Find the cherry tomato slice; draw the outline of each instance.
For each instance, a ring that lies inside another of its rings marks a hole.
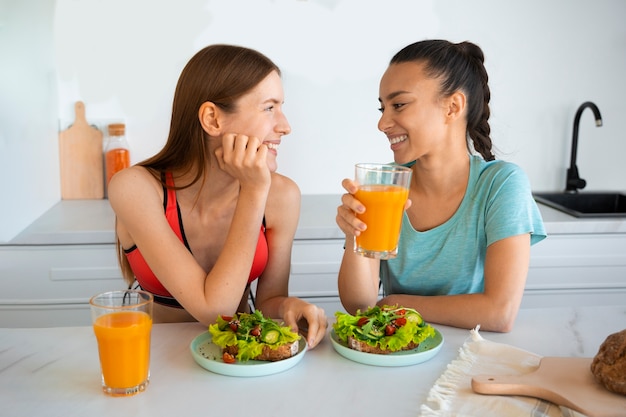
[[[385,328],[385,334],[386,336],[390,336],[394,334],[396,332],[396,328],[395,327],[391,325],[387,325]]]
[[[405,325],[407,321],[408,320],[404,317],[400,317],[394,320],[394,325],[397,327],[401,327]]]
[[[362,317],[358,319],[357,326],[361,327],[370,321],[369,320],[367,317]]]
[[[222,359],[224,363],[226,363],[231,364],[236,362],[236,361],[235,357],[231,354],[227,352],[224,352],[223,355]]]

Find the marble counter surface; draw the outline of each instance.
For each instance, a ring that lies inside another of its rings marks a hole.
[[[0,414],[13,417],[43,415],[50,416],[147,416],[185,415],[238,416],[360,416],[417,416],[431,387],[450,362],[456,358],[460,347],[469,336],[469,330],[435,325],[445,337],[443,348],[435,357],[424,363],[403,367],[380,367],[364,365],[346,359],[335,352],[328,337],[316,348],[307,352],[301,362],[287,371],[270,376],[247,378],[229,377],[212,373],[196,364],[189,351],[189,343],[206,328],[196,323],[156,324],[153,329],[151,363],[151,381],[146,392],[127,398],[111,398],[101,393],[97,346],[91,327],[79,327],[28,329],[0,329]],[[626,305],[597,307],[521,309],[513,332],[504,334],[480,332],[485,339],[508,344],[544,356],[593,357],[601,344],[608,335],[626,328]]]
[[[114,214],[107,200],[61,200],[7,244],[12,245],[45,245],[68,244],[114,244]],[[343,239],[343,234],[335,224],[336,209],[340,202],[340,195],[303,195],[300,220],[295,239]],[[548,234],[603,233],[626,233],[626,218],[618,218],[578,219],[544,205],[539,205]]]

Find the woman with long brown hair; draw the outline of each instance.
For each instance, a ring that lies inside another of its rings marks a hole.
[[[323,309],[297,298],[288,296],[291,250],[300,212],[300,191],[292,180],[276,172],[278,149],[284,135],[290,134],[291,128],[282,110],[284,95],[279,68],[263,54],[247,48],[229,45],[211,45],[194,55],[182,71],[175,92],[169,136],[163,149],[151,158],[116,174],[109,185],[108,196],[115,214],[119,257],[124,277],[131,286],[136,279],[139,286],[155,295],[155,321],[197,320],[207,325],[215,321],[217,316],[249,310],[250,284],[256,281],[255,307],[267,316],[282,319],[293,328],[306,331],[309,348],[314,346],[324,337],[327,320]]]

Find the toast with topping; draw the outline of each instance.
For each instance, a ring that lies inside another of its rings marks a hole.
[[[218,316],[216,323],[209,326],[209,331],[212,335],[213,343],[222,348],[223,355],[222,360],[227,363],[244,362],[249,360],[272,361],[277,361],[289,358],[297,354],[299,350],[300,335],[294,332],[287,326],[272,319],[263,316],[262,312],[257,310],[253,313],[238,313],[234,316]]]
[[[339,312],[335,313],[336,321],[333,326],[335,332],[338,338],[346,343],[349,348],[363,352],[377,354],[387,354],[403,350],[408,350],[417,348],[421,342],[435,335],[434,328],[425,322],[416,310],[409,308],[385,305],[372,307],[363,312],[358,310],[355,315]]]

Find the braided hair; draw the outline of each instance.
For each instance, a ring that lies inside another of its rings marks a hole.
[[[488,120],[490,116],[490,90],[488,84],[488,75],[484,65],[484,55],[480,47],[470,42],[452,43],[445,40],[425,40],[408,45],[391,58],[390,64],[419,61],[425,63],[425,71],[429,77],[441,79],[440,93],[446,97],[461,89],[467,97],[467,132],[474,148],[487,161],[495,160],[495,156],[492,151],[491,129]]]

